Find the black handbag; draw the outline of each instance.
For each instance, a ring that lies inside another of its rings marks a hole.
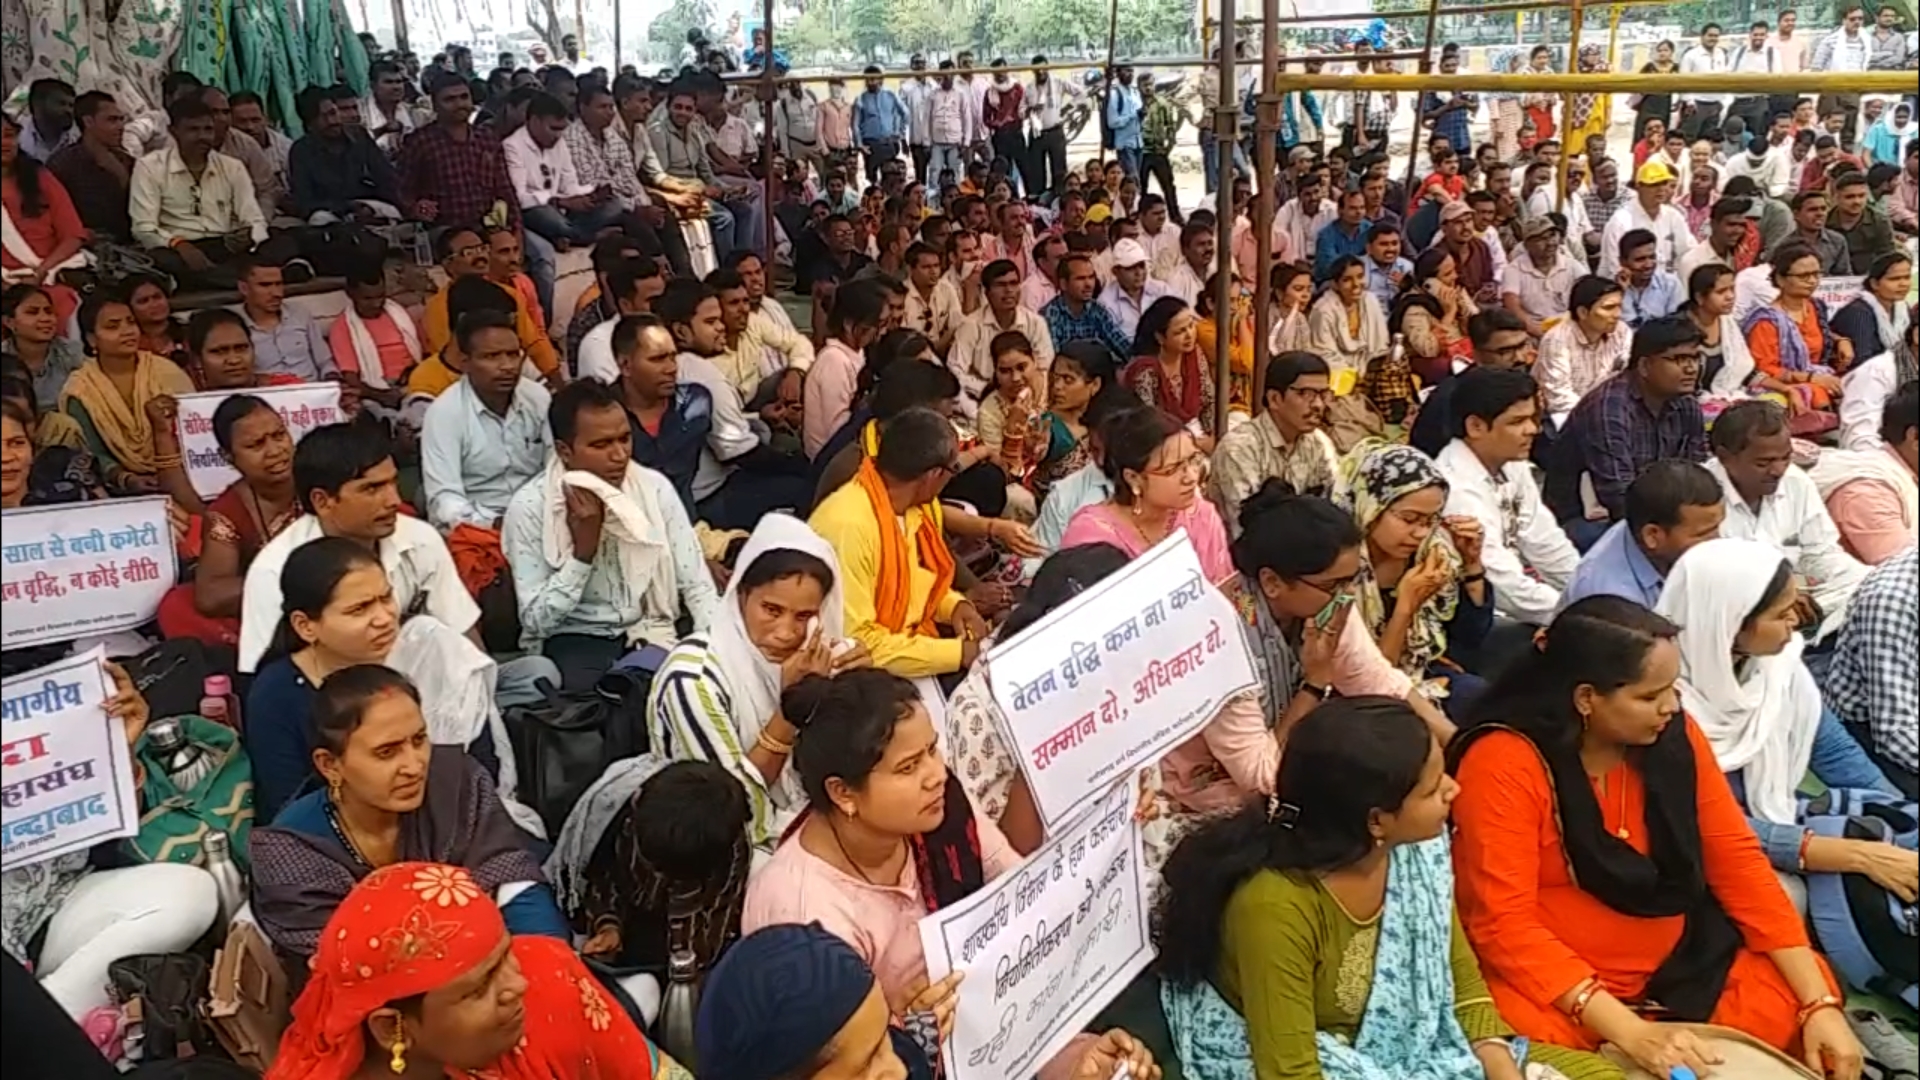
[[[615,668],[601,678],[590,693],[564,695],[549,689],[546,701],[508,708],[502,717],[516,758],[519,798],[539,814],[550,835],[556,837],[576,802],[612,762],[647,753],[649,746],[645,722],[646,702],[652,679],[651,672]]]
[[[133,955],[113,962],[107,971],[115,1000],[124,1006],[137,999],[140,1003],[142,1058],[149,1061],[194,1057],[204,1054],[220,1054],[219,1046],[206,1021],[204,1007],[209,995],[209,966],[204,958],[191,952]]]

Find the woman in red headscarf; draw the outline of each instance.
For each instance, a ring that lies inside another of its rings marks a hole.
[[[476,1075],[495,1080],[686,1080],[686,1072],[654,1048],[563,942],[543,937],[510,937],[498,908],[464,869],[437,864],[399,863],[375,871],[357,884],[329,921],[267,1080],[404,1080]]]

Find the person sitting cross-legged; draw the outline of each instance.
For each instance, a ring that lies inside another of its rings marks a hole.
[[[534,311],[517,291],[488,280],[489,249],[485,236],[477,227],[457,226],[443,231],[435,242],[435,255],[447,277],[447,283],[427,298],[422,317],[423,347],[429,353],[441,352],[453,338],[453,324],[450,304],[455,290],[469,279],[474,279],[503,294],[511,302],[515,331],[527,358],[550,382],[564,379],[552,341],[543,331]],[[437,394],[444,386],[429,392]]]
[[[365,128],[347,122],[338,103],[318,88],[309,87],[295,98],[306,133],[292,145],[287,166],[295,211],[311,225],[323,226],[345,221],[369,223],[401,220],[399,178],[390,161]]]
[[[558,98],[538,93],[528,105],[524,125],[502,141],[503,153],[525,226],[551,241],[586,246],[594,242],[602,230],[618,226],[626,211],[609,186],[594,187],[581,183],[564,136],[568,123],[567,109]]]
[[[954,675],[970,667],[987,635],[987,626],[972,603],[953,587],[955,564],[944,534],[939,496],[960,459],[951,421],[930,409],[909,409],[893,419],[881,435],[877,452],[862,459],[856,478],[823,499],[808,521],[839,556],[849,635],[867,648],[877,666],[907,678]],[[941,627],[951,628],[955,636],[943,636]]]
[[[691,522],[670,480],[632,461],[631,421],[616,390],[595,380],[581,380],[555,395],[548,413],[554,451],[544,471],[515,492],[507,511],[502,535],[519,603],[524,647],[537,648],[560,667],[565,689],[588,689],[623,655],[644,642],[664,646],[678,639],[682,614],[697,632],[712,626],[719,599]]]
[[[163,272],[182,282],[205,288],[232,288],[238,276],[233,263],[238,256],[253,252],[260,261],[282,265],[298,253],[299,244],[291,233],[270,234],[266,213],[257,200],[252,179],[244,163],[216,149],[214,114],[199,96],[186,95],[167,105],[172,144],[141,157],[133,169],[129,199],[132,238]]]

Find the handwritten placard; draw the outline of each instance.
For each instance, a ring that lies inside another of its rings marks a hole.
[[[1256,679],[1233,605],[1207,581],[1189,539],[1182,529],[1120,571],[1069,601],[988,654],[989,683],[1007,725],[1008,734],[1048,832],[1083,809],[1115,781],[1156,760],[1201,729],[1232,695],[1254,688]]]
[[[10,870],[90,847],[103,840],[135,835],[139,822],[131,757],[123,723],[107,716],[103,706],[109,695],[102,647],[0,682],[0,869]]]
[[[1835,313],[1858,297],[1863,293],[1865,279],[1861,276],[1826,276],[1821,278],[1815,296],[1827,306],[1829,315]]]
[[[164,596],[177,580],[175,552],[165,497],[146,497],[10,510],[0,515],[5,537],[0,549],[4,572],[0,587],[6,617],[0,621],[0,648],[16,648],[136,627],[153,619]]]
[[[213,415],[223,401],[239,393],[260,398],[280,413],[296,445],[312,429],[347,419],[340,407],[340,385],[336,382],[320,382],[230,391],[217,391],[183,395],[178,398],[178,436],[188,477],[198,495],[207,499],[220,495],[240,477],[222,454],[213,431]]]
[[[1149,886],[1142,860],[1141,830],[1133,818],[1135,795],[1133,784],[1122,780],[1094,800],[1088,812],[1062,830],[1024,862],[967,899],[921,919],[919,927],[930,980],[939,980],[957,968],[967,974],[959,986],[953,1033],[943,1046],[948,1080],[1025,1080],[1056,1054],[1146,967],[1154,955],[1149,934]]]

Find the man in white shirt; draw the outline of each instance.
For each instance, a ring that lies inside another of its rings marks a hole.
[[[1621,205],[1603,229],[1600,245],[1598,275],[1611,278],[1619,276],[1619,243],[1626,234],[1636,229],[1645,229],[1653,234],[1656,242],[1656,261],[1659,269],[1671,270],[1677,260],[1693,247],[1695,242],[1684,214],[1671,200],[1677,178],[1671,167],[1658,158],[1652,158],[1639,167],[1635,177],[1635,198]]]
[[[513,318],[484,311],[461,319],[457,342],[465,359],[464,375],[427,408],[421,428],[421,464],[428,521],[444,533],[466,524],[495,532],[514,492],[545,469],[552,445],[546,416],[551,397],[544,387],[521,376],[524,359]]]
[[[1828,513],[1814,480],[1792,461],[1792,446],[1785,409],[1771,402],[1751,399],[1732,406],[1717,416],[1709,436],[1714,456],[1705,466],[1720,481],[1726,496],[1726,518],[1721,527],[1722,536],[1762,540],[1781,550],[1802,585],[1800,610],[1802,626],[1818,625],[1817,641],[1831,635],[1843,623],[1851,596],[1868,570],[1844,548],[1839,530]]]
[[[291,233],[272,238],[249,172],[241,161],[215,149],[215,128],[211,110],[198,94],[178,97],[169,108],[171,144],[140,157],[131,171],[129,205],[132,239],[144,248],[160,269],[176,279],[211,288],[233,288],[237,281],[236,258],[252,250],[261,262],[283,264],[298,252]]]
[[[1275,230],[1287,236],[1288,248],[1296,260],[1312,263],[1314,259],[1316,240],[1320,232],[1337,217],[1337,205],[1325,196],[1325,188],[1317,174],[1309,174],[1297,187],[1295,197],[1287,201],[1276,213]]]
[[[618,381],[620,374],[618,359],[611,340],[621,316],[650,313],[652,299],[659,295],[664,281],[654,267],[622,263],[607,271],[602,300],[603,304],[611,302],[611,315],[601,303],[578,311],[575,319],[594,318],[600,320],[582,336],[571,358],[574,377],[609,382]]]
[[[1123,336],[1130,341],[1136,336],[1139,321],[1146,308],[1159,298],[1170,294],[1166,285],[1150,279],[1147,252],[1137,240],[1127,239],[1114,245],[1113,278],[1100,293],[1097,301],[1111,316]]]
[[[1678,260],[1674,274],[1683,287],[1687,286],[1694,271],[1703,266],[1718,262],[1730,268],[1736,267],[1738,245],[1746,238],[1751,216],[1756,213],[1756,205],[1753,200],[1737,197],[1724,197],[1712,207],[1708,236]]]
[[[562,140],[569,124],[567,110],[558,98],[542,93],[529,102],[525,124],[503,141],[502,147],[509,177],[526,227],[551,242],[567,241],[577,246],[590,246],[602,230],[619,223],[623,210],[610,187],[590,187],[580,182],[571,151]]]
[[[1766,132],[1753,135],[1742,152],[1730,153],[1722,168],[1723,184],[1739,176],[1747,176],[1772,198],[1783,198],[1791,194],[1794,179],[1791,116],[1787,113],[1775,113],[1769,118]]]
[[[391,446],[377,430],[345,422],[318,428],[303,437],[293,456],[297,500],[304,514],[261,549],[248,570],[243,589],[238,665],[241,672],[254,673],[284,617],[281,572],[292,550],[321,537],[344,537],[374,550],[385,570],[401,615],[430,614],[459,633],[474,633],[480,612],[461,580],[445,541],[427,521],[399,512],[402,504]]]
[[[1139,234],[1138,241],[1148,255],[1150,276],[1155,280],[1166,282],[1181,262],[1181,227],[1170,225],[1168,211],[1163,197],[1156,194],[1144,194],[1141,199],[1138,211]]]
[[[1065,187],[1067,179],[1067,139],[1065,134],[1063,110],[1066,104],[1082,97],[1080,89],[1069,80],[1054,79],[1048,71],[1037,71],[1024,99],[1026,112],[1032,121],[1035,133],[1030,142],[1030,154],[1036,173],[1030,189],[1051,191],[1058,195]],[[1038,67],[1047,63],[1045,55],[1036,55],[1031,62]]]
[[[1866,14],[1864,7],[1854,4],[1845,11],[1841,26],[1822,38],[1815,49],[1810,67],[1816,71],[1834,73],[1864,72],[1870,69],[1872,57],[1872,41],[1864,29]],[[1838,114],[1843,117],[1841,145],[1848,147],[1854,146],[1858,114],[1861,107],[1861,95],[1852,93],[1823,93],[1817,101],[1817,114],[1822,117]]]
[[[1721,29],[1717,24],[1709,23],[1702,30],[1699,43],[1682,57],[1680,73],[1684,75],[1723,74],[1730,70],[1730,54],[1720,45]],[[1722,113],[1731,95],[1719,94],[1680,94],[1680,106],[1683,119],[1681,125],[1690,140],[1699,138],[1704,133],[1718,129]]]
[[[1770,38],[1768,22],[1758,19],[1750,27],[1747,40],[1733,48],[1728,69],[1737,74],[1767,75],[1780,73],[1780,60]],[[1759,133],[1770,115],[1770,99],[1766,94],[1736,96],[1728,109],[1728,115],[1741,118],[1748,132]]]
[[[371,91],[361,104],[361,111],[366,128],[382,151],[392,158],[397,158],[402,141],[417,125],[416,117],[405,100],[406,80],[398,64],[390,60],[377,60],[369,66],[368,75]]]
[[[1194,306],[1206,288],[1207,279],[1216,271],[1217,237],[1212,227],[1202,224],[1190,223],[1180,229],[1179,262],[1165,279],[1169,293],[1180,298],[1190,306]]]
[[[788,92],[780,96],[774,106],[774,125],[780,150],[788,160],[799,162],[823,176],[826,168],[826,153],[819,129],[820,107],[816,96],[801,83],[796,82],[789,85]]]
[[[929,98],[929,135],[931,150],[926,172],[930,197],[936,197],[944,174],[951,171],[957,181],[965,178],[965,153],[969,144],[969,135],[975,125],[976,102],[972,90],[964,85],[956,85],[953,61],[942,61],[939,66],[938,85]]]
[[[995,368],[990,346],[993,339],[1002,332],[1017,331],[1025,335],[1032,347],[1034,364],[1038,377],[1044,381],[1056,351],[1046,321],[1035,311],[1021,304],[1023,282],[1010,262],[996,261],[985,266],[980,277],[986,301],[977,312],[961,319],[954,334],[952,348],[946,353],[948,366],[959,379],[963,392],[963,408],[976,401],[991,387]]]
[[[916,241],[907,247],[903,260],[906,271],[906,311],[903,326],[922,333],[932,342],[936,353],[946,355],[963,316],[958,290],[942,273],[942,254],[924,242]]]
[[[909,67],[913,75],[902,82],[898,95],[906,109],[908,117],[908,144],[914,168],[914,181],[924,187],[930,187],[934,179],[928,175],[931,150],[930,119],[930,106],[934,85],[926,74],[926,60],[923,54],[916,53],[910,58]]]
[[[1444,514],[1467,516],[1481,522],[1483,532],[1482,560],[1498,613],[1523,623],[1544,626],[1550,621],[1579,562],[1579,554],[1549,511],[1544,508],[1529,463],[1533,442],[1540,429],[1536,383],[1522,368],[1476,367],[1461,375],[1449,401],[1454,436],[1435,462],[1450,484]]]

